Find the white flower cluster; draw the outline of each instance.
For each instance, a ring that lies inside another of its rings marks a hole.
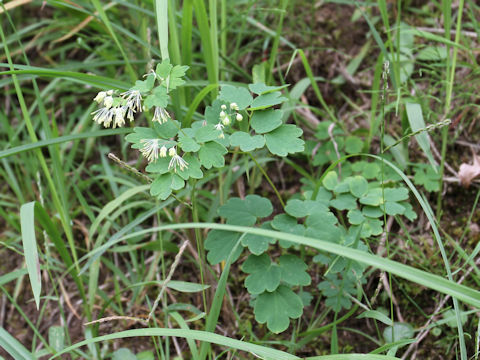
[[[238,112],[239,108],[237,104],[234,102],[232,102],[229,107],[231,112],[229,113],[226,112],[227,108],[225,104],[221,105],[221,111],[219,115],[219,123],[215,125],[215,129],[221,131],[219,138],[224,138],[225,136],[223,132],[224,125],[225,126],[227,126],[231,124],[231,117],[234,116],[237,122],[238,120],[239,122],[243,120],[243,116],[239,113]]]
[[[164,141],[160,139],[143,139],[139,141],[144,145],[140,150],[143,156],[150,162],[155,162],[159,157],[163,158],[167,157],[167,150],[169,155],[171,158],[168,168],[169,170],[174,169],[175,173],[177,170],[177,165],[181,171],[188,167],[188,162],[185,161],[181,156],[177,154],[176,147],[174,146],[169,149],[164,145],[160,146],[160,141]]]
[[[122,127],[125,123],[125,118],[130,121],[134,121],[134,114],[143,110],[142,103],[142,96],[140,90],[130,89],[119,96],[115,96],[115,90],[102,91],[98,93],[94,99],[98,104],[103,105],[103,107],[91,113],[94,115],[93,120],[99,124],[103,124],[104,127],[110,127],[113,121],[113,128]],[[166,122],[171,118],[168,112],[163,108],[159,107],[155,107],[154,114],[152,121],[156,121],[161,124]]]

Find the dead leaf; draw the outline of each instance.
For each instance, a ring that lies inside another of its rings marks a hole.
[[[465,163],[461,164],[459,169],[458,176],[460,183],[467,188],[475,177],[480,176],[480,157],[475,154],[473,154],[473,165],[470,165]]]

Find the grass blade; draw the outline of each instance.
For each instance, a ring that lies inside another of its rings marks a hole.
[[[40,300],[41,284],[40,265],[35,232],[34,217],[34,212],[35,202],[30,202],[21,206],[20,213],[22,240],[24,252],[25,260],[28,271],[31,286],[35,302],[38,310]]]
[[[0,347],[4,349],[7,353],[11,355],[13,359],[18,360],[33,360],[37,358],[31,353],[17,340],[12,336],[2,327],[0,327]]]
[[[295,360],[300,358],[294,355],[289,354],[285,352],[254,344],[249,343],[208,332],[196,330],[175,329],[157,328],[150,328],[146,329],[139,329],[129,330],[111,334],[93,338],[77,343],[69,347],[49,358],[51,360],[69,352],[82,346],[94,343],[116,339],[146,336],[172,336],[212,343],[248,352],[260,357],[273,360]]]

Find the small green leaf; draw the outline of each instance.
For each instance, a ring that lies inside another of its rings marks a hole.
[[[403,187],[398,187],[400,188],[386,188],[384,191],[384,196],[386,201],[401,201],[406,200],[409,198],[408,193],[409,195],[408,189],[407,189]]]
[[[176,174],[168,173],[164,173],[166,174],[159,175],[153,182],[150,189],[151,196],[158,196],[162,201],[168,198],[172,192],[172,190],[179,190],[185,186],[185,181],[180,177]]]
[[[296,218],[293,217],[286,214],[280,214],[275,216],[271,224],[272,227],[276,230],[287,233],[303,236],[305,232],[305,227],[297,222]],[[287,240],[279,240],[279,244],[282,248],[287,249],[295,244]]]
[[[263,218],[268,216],[274,211],[271,202],[267,198],[263,198],[257,195],[248,195],[244,200],[237,198],[230,198],[226,204],[220,207],[218,211],[219,215],[227,219],[227,223],[237,225],[250,226],[255,224],[257,218]]]
[[[181,124],[176,120],[172,119],[168,121],[161,124],[157,122],[153,122],[153,127],[158,137],[165,139],[169,139],[175,137],[179,131],[180,127],[181,129]]]
[[[200,148],[200,146],[191,136],[185,135],[185,131],[181,132],[180,132],[178,136],[179,146],[184,152],[197,152]],[[182,130],[186,130],[188,129],[184,129]]]
[[[210,124],[214,125],[218,124],[221,119],[220,118],[220,112],[222,111],[221,106],[224,105],[229,106],[226,102],[219,99],[216,99],[211,105],[206,107],[205,112],[205,119],[208,124]]]
[[[346,138],[345,143],[345,151],[349,154],[353,154],[360,153],[363,147],[363,141],[359,138],[355,136],[350,136]]]
[[[281,274],[281,268],[271,262],[270,257],[266,254],[259,255],[261,256],[250,255],[244,263],[242,267],[243,271],[250,274],[245,281],[245,285],[250,294],[259,294],[265,291],[271,292],[276,290],[280,284]]]
[[[447,51],[446,47],[436,46],[428,46],[424,48],[417,54],[417,58],[418,60],[427,61],[441,61],[447,58]]]
[[[178,168],[177,169],[177,174],[185,180],[188,180],[190,177],[195,179],[199,179],[203,178],[203,173],[201,169],[201,166],[197,158],[191,154],[187,154],[183,156],[183,159],[187,162],[188,166],[182,170]]]
[[[152,94],[146,97],[144,103],[147,109],[150,109],[156,106],[156,107],[160,107],[164,108],[167,107],[168,103],[168,98],[167,91],[164,87],[160,86],[157,86],[157,87],[153,89]]]
[[[282,125],[278,128],[266,134],[265,133],[265,138],[267,147],[271,153],[282,157],[298,152],[302,152],[304,149],[304,141],[298,138],[303,134],[303,130],[292,124]]]
[[[374,163],[365,163],[365,165],[362,170],[362,175],[367,179],[372,179],[377,178],[380,174],[381,169],[380,168],[378,164]]]
[[[281,93],[278,91],[274,91],[276,92],[271,92],[266,94],[257,96],[253,101],[250,107],[250,110],[254,111],[255,110],[260,110],[268,108],[281,103],[287,100],[287,98],[281,96]]]
[[[254,94],[261,95],[272,92],[281,90],[289,86],[289,84],[284,85],[280,86],[268,86],[263,83],[254,83],[256,84],[251,84],[248,86],[249,88]]]
[[[349,187],[350,191],[355,197],[360,198],[364,196],[367,193],[368,189],[368,183],[366,179],[364,177],[360,176],[349,177]]]
[[[443,320],[444,319],[445,320],[447,325],[451,328],[456,328],[458,327],[458,323],[457,323],[455,310],[451,309],[449,309],[442,313]],[[468,315],[464,313],[460,313],[460,318],[462,325],[464,325],[468,319]]]
[[[423,185],[425,189],[429,192],[435,192],[439,191],[440,187],[439,181],[440,177],[440,174],[436,172],[431,166],[428,166],[426,170],[421,167],[415,167],[414,181],[416,185]]]
[[[331,207],[332,205],[335,209],[343,211],[344,210],[351,210],[356,208],[357,206],[356,198],[349,194],[342,194],[338,196],[335,199],[330,201]]]
[[[223,85],[220,92],[219,97],[220,100],[223,100],[229,103],[235,103],[239,106],[239,110],[243,110],[249,106],[253,100],[252,96],[248,90],[242,87],[235,87],[231,85]]]
[[[414,334],[414,331],[411,325],[407,323],[403,323],[395,322],[393,326],[389,326],[384,330],[383,335],[384,338],[387,343],[391,343],[405,339],[413,338]]]
[[[201,143],[204,143],[218,139],[218,138],[222,132],[219,130],[217,130],[213,124],[206,124],[206,125],[199,128],[195,130],[195,140]]]
[[[322,201],[304,200],[292,199],[287,202],[285,209],[286,213],[293,217],[300,218],[311,215],[315,212],[321,212],[328,211],[328,201]]]
[[[357,209],[353,209],[348,211],[347,216],[350,224],[355,225],[359,225],[365,221],[365,218],[361,211]]]
[[[170,89],[175,89],[185,83],[185,81],[183,78],[189,68],[188,66],[175,65],[173,68],[168,79],[168,84],[167,88]]]
[[[214,265],[226,260],[235,247],[240,238],[241,234],[238,233],[220,230],[210,230],[205,241],[205,248],[208,252],[207,258],[210,264]],[[237,260],[243,250],[244,247],[238,246],[236,251],[233,256],[232,261],[233,262]]]
[[[281,126],[282,122],[283,111],[279,110],[269,109],[267,110],[259,111],[255,111],[252,116],[251,121],[251,125],[253,129],[254,129],[256,133],[261,134],[267,133]]]
[[[383,204],[383,198],[382,189],[380,188],[371,188],[373,189],[369,189],[368,193],[363,197],[359,200],[361,204],[373,206],[378,206],[382,204]]]
[[[144,169],[148,172],[153,173],[164,174],[169,172],[169,165],[170,159],[166,157],[164,158],[158,158],[155,162],[148,164],[146,168]]]
[[[254,312],[256,320],[260,323],[266,323],[269,330],[275,333],[280,333],[287,329],[289,325],[290,319],[297,319],[303,314],[303,303],[299,296],[294,293],[290,288],[284,285],[280,285],[274,292],[265,292],[257,296],[255,303]]]
[[[269,244],[273,244],[277,241],[270,237],[263,236],[255,234],[247,233],[243,237],[241,241],[243,247],[247,247],[251,253],[256,255],[260,255],[265,252],[269,248]],[[266,222],[261,225],[261,228],[269,230],[273,230],[269,222]]]
[[[125,140],[131,143],[133,143],[132,148],[137,149],[139,149],[144,145],[140,143],[142,139],[153,139],[158,138],[158,136],[154,129],[143,127],[135,127],[132,133],[128,134],[125,138]]]
[[[135,355],[132,351],[127,348],[120,348],[115,351],[114,352],[112,356],[112,360],[137,360],[136,356]]]
[[[165,59],[167,60],[164,60],[156,66],[156,73],[159,78],[164,81],[169,76],[171,71],[173,67],[170,63],[169,59]]]
[[[282,255],[279,259],[279,266],[281,270],[281,280],[287,283],[292,286],[308,286],[311,282],[311,278],[307,272],[305,271],[308,267],[300,258],[294,255]]]
[[[366,206],[362,208],[362,211],[363,215],[372,218],[377,218],[383,216],[383,211],[377,207]]]
[[[213,166],[219,168],[224,167],[225,163],[224,155],[228,152],[224,146],[213,141],[205,143],[200,149],[198,153],[200,162],[205,168],[209,169]]]
[[[262,148],[265,144],[265,139],[263,136],[259,135],[252,136],[245,132],[237,131],[230,136],[230,145],[235,146],[239,146],[242,151],[251,151]]]
[[[334,171],[329,171],[325,176],[323,179],[322,183],[325,188],[332,191],[334,190],[338,183],[338,176],[336,172]]]
[[[385,209],[386,214],[393,216],[396,215],[400,215],[404,214],[405,210],[405,208],[403,206],[396,202],[390,201],[386,201],[385,204],[380,206],[381,210]]]
[[[307,228],[305,232],[305,236],[309,237],[313,237],[319,239],[336,243],[340,243],[343,233],[341,229],[335,225],[338,221],[336,217],[330,212],[324,213],[316,213],[309,216],[306,221]]]
[[[146,93],[150,91],[153,87],[155,81],[155,77],[153,74],[147,76],[146,80],[138,80],[135,82],[135,86],[130,89],[131,90],[137,90],[141,92],[142,93]]]

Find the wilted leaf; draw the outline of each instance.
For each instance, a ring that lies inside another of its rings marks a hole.
[[[475,154],[473,154],[473,164],[471,165],[465,163],[461,164],[459,169],[458,176],[460,181],[463,186],[468,187],[474,178],[480,175],[480,157]]]

